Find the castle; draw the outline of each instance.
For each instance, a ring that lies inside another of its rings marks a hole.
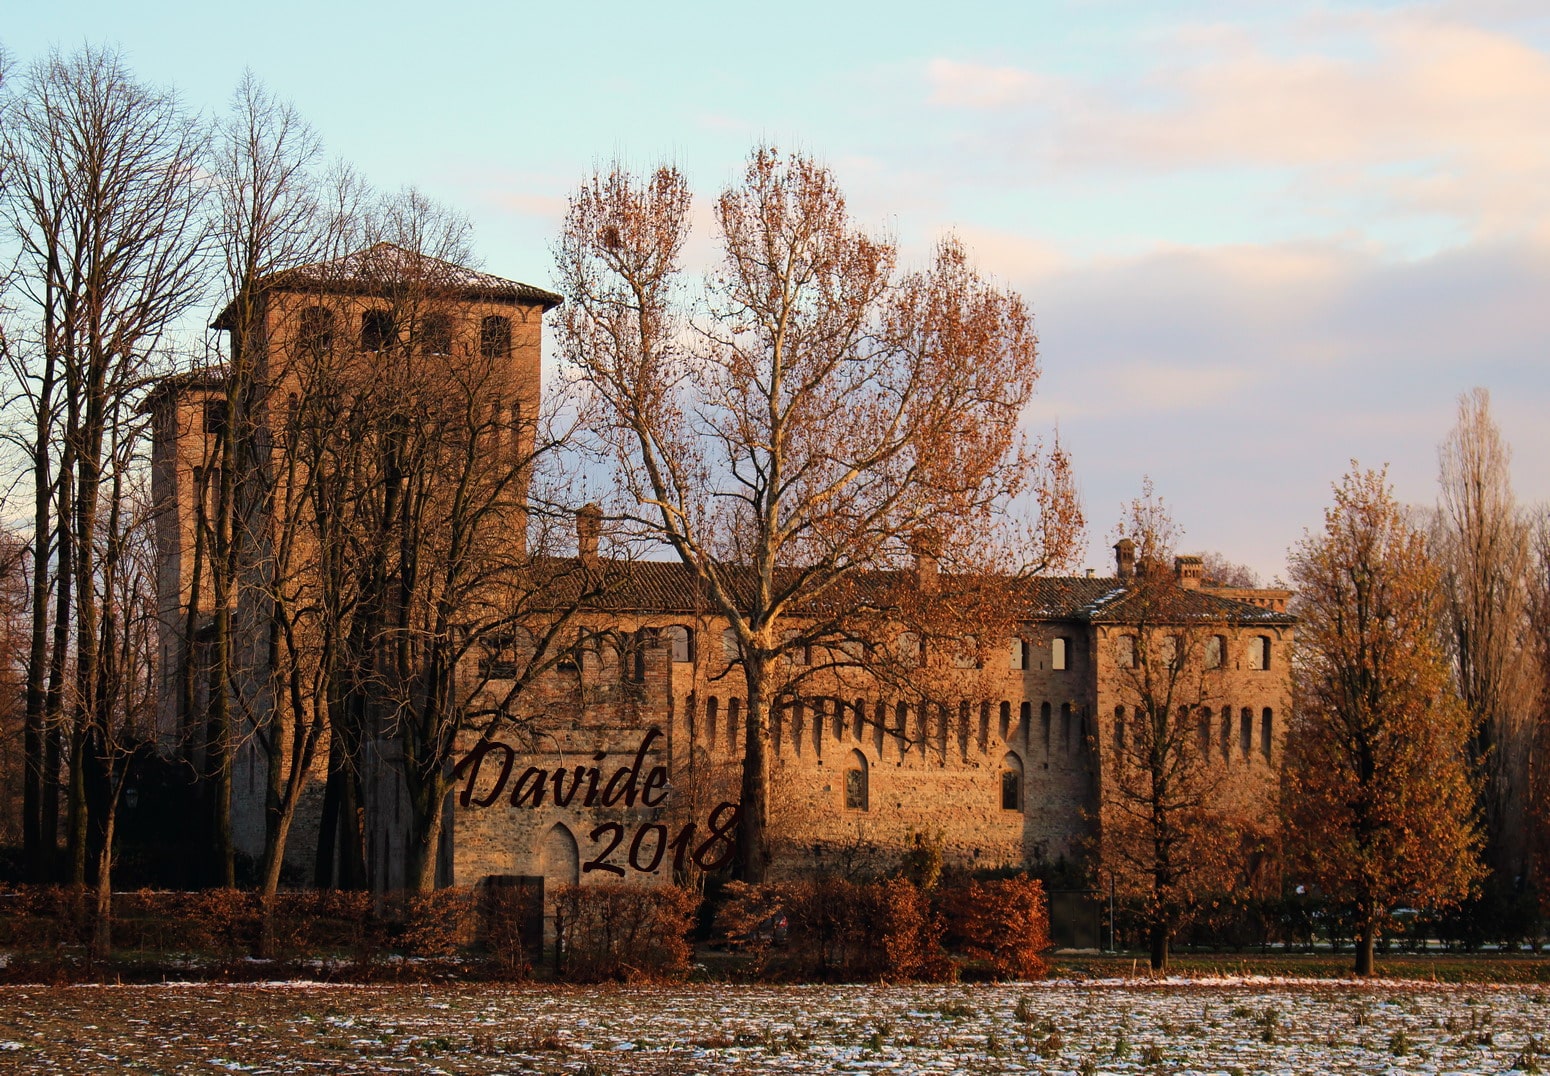
[[[792,657],[794,689],[771,715],[770,837],[776,874],[879,869],[920,839],[939,840],[948,863],[988,869],[1081,860],[1112,811],[1128,715],[1137,713],[1140,669],[1168,669],[1182,688],[1173,703],[1188,709],[1213,797],[1224,812],[1263,816],[1276,783],[1290,698],[1288,591],[1217,588],[1202,581],[1199,558],[1139,564],[1132,544],[1119,542],[1113,575],[1007,580],[1004,598],[1012,626],[1004,639],[927,640],[902,631],[886,645],[904,645],[926,688],[908,693],[817,652]],[[560,296],[384,245],[263,280],[244,324],[231,309],[216,321],[251,365],[251,455],[227,486],[242,491],[232,512],[249,550],[227,610],[233,659],[224,679],[210,676],[209,497],[222,476],[219,450],[230,384],[226,370],[168,379],[151,396],[161,615],[159,733],[201,767],[215,750],[230,749],[232,838],[243,853],[260,856],[276,795],[275,761],[322,702],[278,689],[276,605],[318,592],[321,556],[306,556],[285,587],[275,580],[280,523],[302,510],[292,417],[308,406],[307,371],[329,370],[327,385],[372,386],[413,364],[452,386],[465,363],[482,369],[475,392],[491,441],[472,456],[531,451],[538,396],[542,318]],[[470,713],[496,713],[518,683],[528,712],[543,715],[511,735],[482,736],[474,721],[457,732],[436,871],[439,883],[465,885],[514,876],[558,884],[601,879],[668,879],[695,866],[713,870],[728,859],[744,733],[735,644],[688,570],[678,563],[602,556],[597,514],[585,509],[575,517],[575,554],[545,561],[573,591],[565,647],[548,646],[540,605],[461,653],[449,681]],[[306,764],[287,855],[295,879],[340,882],[341,845],[356,842],[366,884],[389,890],[409,881],[407,748],[380,717],[346,753],[329,725]],[[519,481],[498,510],[504,541],[520,554],[527,523]],[[925,549],[891,581],[929,592],[945,583]],[[213,691],[229,692],[233,716],[221,749],[207,725]],[[353,775],[354,801],[329,800],[344,768]]]

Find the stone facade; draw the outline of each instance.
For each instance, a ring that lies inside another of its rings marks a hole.
[[[1287,656],[1293,621],[1286,615],[1169,579],[1175,622],[1128,623],[1122,608],[1133,580],[1086,577],[1036,580],[1009,589],[1030,613],[1001,645],[987,647],[973,670],[964,670],[949,647],[928,648],[919,691],[880,693],[870,676],[837,672],[808,678],[772,719],[771,838],[776,874],[886,869],[919,837],[941,843],[947,863],[968,867],[1047,866],[1084,857],[1104,815],[1106,767],[1112,766],[1116,708],[1136,703],[1118,656],[1121,640],[1143,630],[1172,638],[1182,632],[1217,641],[1189,649],[1180,663],[1194,713],[1211,714],[1210,757],[1224,808],[1255,814],[1269,809],[1290,702]],[[486,754],[460,784],[452,840],[453,877],[462,884],[504,873],[548,878],[671,876],[675,847],[656,859],[657,846],[674,842],[691,822],[702,836],[717,804],[736,800],[744,734],[739,672],[720,642],[725,623],[684,601],[680,608],[662,608],[663,591],[693,595],[686,571],[673,564],[621,564],[616,569],[626,579],[607,625],[643,648],[638,666],[609,646],[588,649],[574,669],[554,674],[544,684],[561,719],[535,746]],[[579,798],[562,807],[553,800],[555,769],[571,787],[576,766],[598,765],[603,777],[630,766],[648,730],[658,730],[641,767],[666,766],[671,786],[659,802],[586,807]],[[1218,714],[1233,713],[1229,736],[1217,727]],[[547,790],[540,802],[531,793],[541,776]],[[658,580],[678,574],[678,587],[662,587]],[[630,610],[632,589],[643,596]],[[653,577],[632,586],[636,573]]]
[[[1114,575],[1008,581],[1006,598],[1016,626],[1008,638],[960,652],[933,640],[911,690],[884,690],[862,669],[808,673],[771,720],[770,836],[777,874],[886,869],[918,839],[939,841],[950,864],[983,867],[1046,865],[1083,858],[1105,815],[1106,772],[1133,692],[1132,654],[1169,638],[1194,686],[1184,703],[1202,718],[1224,806],[1250,813],[1264,810],[1275,784],[1290,697],[1288,592],[1202,587],[1195,558],[1139,570],[1172,595],[1165,612],[1138,610],[1134,552],[1120,543]],[[720,864],[728,855],[744,735],[740,673],[722,640],[725,627],[682,565],[597,558],[595,521],[582,515],[575,565],[611,577],[607,601],[578,615],[585,642],[533,682],[522,703],[534,719],[525,735],[482,746],[475,732],[464,733],[442,852],[442,881],[466,886],[494,876],[542,876],[547,884],[617,878],[670,880],[678,870]],[[218,373],[169,380],[152,396],[162,615],[161,727],[168,741],[201,763],[200,721],[209,686],[197,672],[208,597],[189,616],[200,478],[212,455],[208,404],[223,397]],[[306,346],[323,308],[339,336],[330,346],[365,354],[369,318],[391,306],[347,261],[276,279],[265,293],[261,322],[268,414],[277,412],[291,375],[277,359]],[[536,408],[542,315],[558,298],[514,282],[468,273],[439,308],[454,341],[471,350],[491,318],[506,319],[511,363],[493,393],[516,408]],[[405,792],[392,739],[367,744],[370,879],[382,889],[403,884]],[[261,608],[237,614],[240,687],[247,710],[283,729],[294,717],[267,697]],[[235,841],[250,856],[261,851],[266,774],[250,737],[237,751],[233,808]],[[463,672],[471,705],[494,704],[511,669],[532,658],[530,637],[519,634]],[[289,846],[297,875],[307,877],[317,845],[326,742]],[[907,576],[917,581],[936,569],[923,558]],[[271,534],[273,521],[255,519],[254,534]]]

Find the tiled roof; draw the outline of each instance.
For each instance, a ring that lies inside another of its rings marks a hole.
[[[1143,619],[1161,623],[1209,622],[1291,624],[1296,618],[1245,602],[1169,583],[1133,584],[1129,588],[1113,577],[1031,577],[1007,581],[1006,586],[1022,620],[1063,620],[1090,623],[1133,623]],[[602,596],[589,605],[598,611],[693,615],[714,612],[708,592],[688,567],[677,561],[620,561],[605,559],[597,560],[593,577],[602,581]],[[855,588],[880,596],[900,585],[913,585],[914,572],[870,572],[856,577]],[[734,586],[748,574],[746,569],[728,569]],[[951,576],[943,578],[943,592],[951,590]],[[568,569],[577,562],[565,560]]]
[[[538,305],[547,310],[562,303],[562,296],[538,287],[464,267],[384,241],[335,259],[299,266],[274,273],[261,282],[265,289],[321,291],[370,294],[407,281],[437,291],[465,298],[502,300]],[[213,321],[214,328],[229,328],[230,305]]]

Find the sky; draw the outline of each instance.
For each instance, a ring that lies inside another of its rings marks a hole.
[[[830,164],[861,227],[898,238],[907,264],[923,264],[943,234],[961,236],[985,274],[1023,294],[1036,314],[1044,376],[1023,422],[1032,436],[1058,435],[1073,457],[1090,526],[1087,565],[1108,572],[1114,524],[1148,475],[1184,532],[1183,549],[1218,551],[1269,576],[1284,574],[1287,548],[1320,523],[1333,484],[1351,465],[1388,466],[1399,499],[1422,506],[1436,502],[1437,447],[1454,423],[1459,394],[1482,385],[1513,454],[1513,483],[1522,502],[1550,503],[1550,7],[1541,0],[1471,0],[1467,3],[1044,2],[708,4],[322,3],[55,2],[12,7],[0,21],[0,45],[18,62],[85,43],[117,45],[142,80],[175,86],[193,108],[219,112],[246,67],[314,124],[330,150],[384,189],[413,186],[471,217],[483,269],[540,286],[552,286],[552,247],[568,194],[599,165],[677,163],[699,194],[690,263],[710,259],[709,204],[759,141],[802,150]]]

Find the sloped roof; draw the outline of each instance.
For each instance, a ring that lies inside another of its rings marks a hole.
[[[1061,620],[1095,624],[1215,622],[1286,625],[1295,623],[1296,617],[1200,590],[1181,587],[1169,580],[1126,583],[1112,577],[1052,577],[1034,576],[1005,582],[1019,620]],[[708,591],[690,568],[678,561],[630,560],[596,560],[591,577],[601,581],[601,594],[587,605],[596,611],[695,615],[714,611]],[[851,595],[859,591],[879,598],[901,586],[913,587],[913,571],[875,571],[856,574]],[[749,569],[726,568],[732,587],[751,591],[751,578],[741,587],[739,577],[749,577]],[[576,560],[563,558],[567,569],[559,575],[579,580]],[[943,576],[943,592],[951,592],[950,576]]]
[[[538,305],[547,311],[564,301],[560,295],[531,285],[478,271],[385,241],[334,259],[298,266],[269,275],[259,282],[263,290],[316,291],[347,294],[373,294],[410,283],[428,290],[467,299],[484,299]],[[232,305],[228,305],[211,325],[216,328],[231,328]]]

